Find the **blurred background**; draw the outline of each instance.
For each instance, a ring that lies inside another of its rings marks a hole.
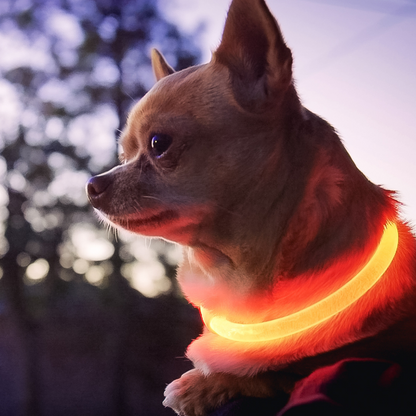
[[[165,385],[190,367],[183,355],[187,345],[202,330],[198,314],[182,297],[173,277],[181,254],[178,246],[121,233],[117,236],[97,221],[87,201],[83,187],[90,176],[109,169],[117,163],[117,137],[130,107],[154,84],[149,57],[151,47],[158,47],[176,69],[208,61],[220,38],[229,2],[224,0],[0,0],[0,416],[133,415],[173,415],[161,405]],[[406,218],[416,220],[416,194],[414,190],[416,142],[415,102],[416,92],[416,2],[412,0],[268,0],[268,4],[276,16],[295,58],[295,76],[300,95],[307,107],[330,121],[338,130],[359,168],[374,182],[399,191]]]

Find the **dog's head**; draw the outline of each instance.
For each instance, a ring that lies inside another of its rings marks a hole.
[[[152,63],[157,83],[133,108],[121,137],[121,165],[90,180],[88,184],[88,196],[93,206],[113,224],[144,235],[162,237],[186,244],[198,239],[197,233],[204,233],[204,224],[217,222],[221,229],[235,217],[245,223],[243,206],[253,204],[251,195],[263,180],[264,171],[274,172],[270,162],[275,165],[281,155],[286,126],[295,111],[300,113],[300,107],[292,85],[291,54],[284,42],[276,22],[262,1],[240,0],[234,2],[230,9],[222,41],[210,63],[176,72],[167,64],[161,54],[154,50],[152,54]]]
[[[245,264],[245,273],[269,275],[279,257],[297,262],[302,250],[314,239],[324,223],[343,221],[342,214],[335,213],[333,208],[348,200],[348,189],[355,187],[355,194],[359,193],[358,181],[364,182],[331,126],[301,106],[292,81],[292,55],[285,43],[277,23],[263,0],[234,0],[230,7],[221,43],[209,63],[175,72],[157,51],[152,52],[152,63],[157,83],[133,108],[121,137],[122,163],[108,172],[91,179],[88,184],[89,199],[100,215],[114,225],[147,236],[157,236],[210,253],[211,261],[224,261],[231,266]],[[349,187],[344,178],[355,184]]]

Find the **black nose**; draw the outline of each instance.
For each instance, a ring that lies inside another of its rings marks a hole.
[[[104,174],[98,175],[91,178],[88,182],[86,187],[86,191],[89,199],[92,205],[96,208],[101,209],[106,198],[106,194],[105,192],[110,186],[112,182],[112,176],[106,173]]]

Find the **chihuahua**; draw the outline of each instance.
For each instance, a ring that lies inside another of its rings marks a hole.
[[[195,368],[167,386],[164,404],[182,415],[201,416],[236,396],[270,397],[293,390],[296,382],[319,368],[349,357],[367,357],[398,360],[416,351],[416,243],[410,227],[400,219],[393,193],[373,184],[357,169],[331,125],[302,106],[293,83],[291,51],[286,45],[278,25],[263,0],[232,0],[221,42],[209,63],[175,72],[158,51],[152,50],[152,64],[157,83],[132,109],[121,137],[121,164],[106,173],[93,177],[87,185],[88,198],[100,216],[113,225],[145,236],[160,237],[182,245],[184,256],[178,270],[178,280],[187,299],[202,311],[206,326],[202,335],[190,344],[187,353]]]

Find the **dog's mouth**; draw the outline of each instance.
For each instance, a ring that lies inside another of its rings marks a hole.
[[[183,207],[174,209],[166,207],[150,208],[133,213],[119,215],[109,214],[97,209],[96,210],[99,216],[105,221],[116,228],[125,230],[148,237],[160,237],[170,241],[178,243],[182,245],[189,245],[193,240],[194,235],[199,228],[201,222],[206,214],[206,208],[193,206],[191,207]]]
[[[149,215],[130,214],[129,216],[105,216],[101,214],[102,218],[117,228],[121,228],[134,233],[149,237],[160,237],[170,241],[185,245],[189,244],[192,240],[193,235],[198,222],[191,216],[180,215],[177,211],[171,210],[167,210]]]
[[[159,230],[172,223],[179,219],[179,215],[175,211],[171,210],[167,210],[152,215],[146,216],[140,216],[136,214],[121,217],[115,216],[107,216],[106,218],[114,224],[122,228],[136,233],[145,234],[155,231]]]

